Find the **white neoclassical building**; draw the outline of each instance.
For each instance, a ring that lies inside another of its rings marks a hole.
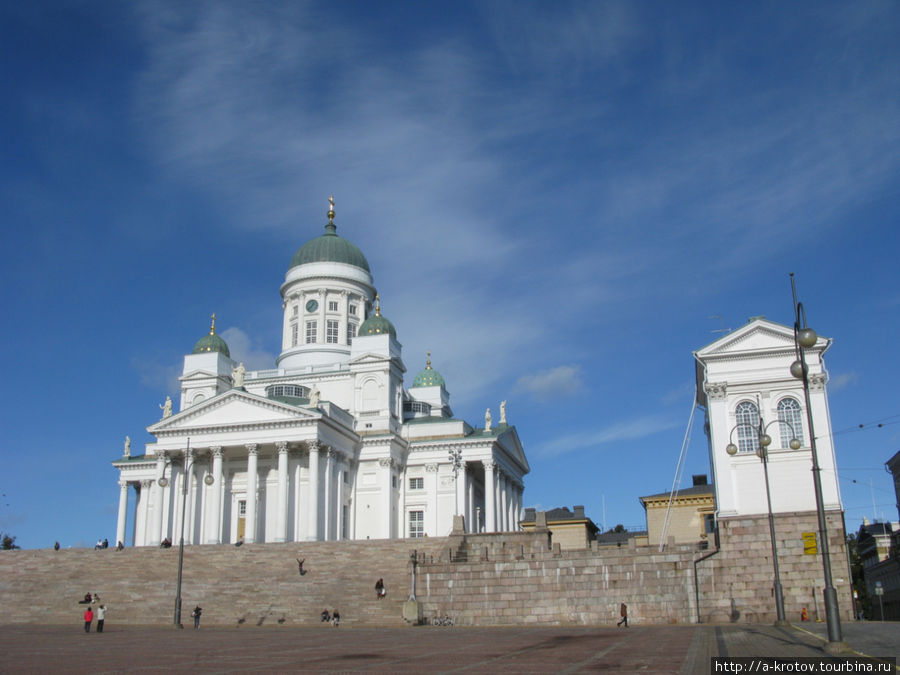
[[[698,402],[705,410],[718,519],[766,514],[768,510],[762,462],[757,456],[759,423],[773,440],[768,451],[768,471],[773,514],[815,512],[816,504],[812,474],[811,436],[807,421],[806,404],[802,381],[791,376],[790,368],[796,357],[792,328],[757,316],[742,327],[695,352]],[[806,350],[810,387],[810,398],[823,496],[823,507],[826,512],[842,512],[826,390],[827,376],[823,356],[832,341],[820,336],[813,347]],[[800,442],[797,449],[790,448],[792,438]],[[732,455],[726,451],[731,443],[737,451]]]
[[[382,314],[368,262],[358,247],[337,235],[332,201],[324,234],[306,243],[294,254],[281,288],[283,315],[281,352],[271,370],[247,371],[230,357],[228,346],[212,327],[184,359],[178,410],[167,398],[162,419],[146,428],[155,438],[142,455],[131,455],[129,440],[123,456],[112,463],[119,471],[120,496],[116,540],[146,547],[180,539],[183,520],[185,543],[270,542],[436,536],[450,533],[454,514],[463,515],[467,532],[516,530],[521,517],[524,477],[530,469],[515,427],[507,424],[504,401],[495,422],[488,411],[483,425],[474,426],[453,417],[444,380],[428,361],[407,390],[404,385],[405,368],[395,328]]]

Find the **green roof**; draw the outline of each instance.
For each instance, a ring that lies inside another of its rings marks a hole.
[[[230,359],[230,352],[226,342],[219,336],[213,333],[211,333],[201,338],[195,343],[192,354],[207,352],[220,352]]]
[[[412,388],[420,387],[441,386],[445,386],[445,382],[440,373],[432,368],[429,361],[425,369],[417,374],[413,381]]]
[[[340,237],[336,234],[336,226],[330,221],[325,227],[325,234],[311,240],[298,249],[291,261],[289,268],[316,262],[333,262],[349,264],[370,272],[369,264],[360,249],[347,240]]]
[[[389,334],[396,339],[396,331],[392,323],[387,319],[379,314],[376,314],[365,320],[358,330],[357,336],[361,337],[382,334]]]

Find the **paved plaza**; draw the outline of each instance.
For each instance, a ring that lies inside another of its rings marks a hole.
[[[633,626],[626,629],[570,627],[526,628],[420,627],[415,628],[242,626],[237,628],[209,627],[177,629],[155,626],[118,626],[109,622],[103,634],[85,634],[77,621],[69,626],[5,625],[0,633],[0,673],[66,672],[71,673],[155,672],[228,673],[261,672],[486,672],[569,673],[588,672],[709,673],[711,656],[795,656],[822,657],[822,640],[809,632],[770,626]],[[871,644],[884,652],[872,656],[894,656],[900,625],[888,624]]]

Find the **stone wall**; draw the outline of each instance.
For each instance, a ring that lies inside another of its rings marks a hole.
[[[724,520],[720,524],[720,550],[671,544],[661,553],[656,546],[593,546],[586,550],[564,550],[550,543],[549,531],[416,539],[186,547],[184,560],[183,615],[185,622],[194,603],[204,607],[204,622],[225,625],[294,624],[315,623],[323,607],[338,607],[346,623],[399,625],[410,587],[411,552],[416,551],[417,596],[426,617],[449,615],[459,623],[481,625],[538,624],[611,625],[618,620],[619,603],[628,604],[630,621],[641,623],[695,623],[699,617],[704,622],[769,622],[775,620],[768,526],[766,517]],[[6,612],[0,622],[77,623],[83,608],[77,601],[87,592],[96,592],[110,608],[109,623],[172,623],[178,551],[173,549],[131,548],[123,550],[0,551],[0,594],[15,612]],[[815,514],[789,514],[777,518],[776,529],[788,620],[797,621],[802,607],[807,608],[811,621],[823,616],[821,556],[804,554],[800,533],[815,531]],[[829,517],[834,578],[843,619],[853,616],[840,513]],[[374,581],[382,576],[388,589],[387,600],[374,600]],[[308,575],[299,576],[296,560],[305,557]]]

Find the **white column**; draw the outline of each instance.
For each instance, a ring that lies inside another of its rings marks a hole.
[[[120,542],[124,545],[125,541],[125,537],[127,513],[127,505],[128,485],[127,481],[121,480],[119,482],[120,490],[118,510],[118,515],[116,533],[116,543]]]
[[[277,501],[276,530],[274,541],[279,542],[283,542],[287,541],[287,515],[288,493],[288,442],[281,441],[276,443],[276,447],[278,455],[278,488]]]
[[[246,543],[254,543],[256,539],[257,503],[257,486],[258,444],[252,443],[245,446],[248,452],[247,469],[246,504],[245,526],[244,539]]]
[[[153,481],[151,490],[153,505],[153,513],[149,545],[158,545],[162,539],[163,488],[159,484],[159,479],[162,478],[165,468],[165,457],[162,455],[158,455],[156,465],[156,480]]]
[[[182,498],[186,500],[185,506],[186,510],[184,520],[185,531],[183,534],[186,544],[190,544],[194,543],[193,538],[194,533],[195,497],[193,483],[193,474],[194,470],[193,451],[189,450],[184,453],[184,457],[183,461],[185,486]],[[181,511],[179,510],[176,517],[181,518]]]
[[[455,499],[456,515],[462,515],[465,519],[466,507],[466,492],[467,474],[465,461],[460,466],[456,476],[456,494]]]
[[[323,534],[323,540],[331,540],[332,508],[333,483],[334,463],[334,453],[333,449],[329,447],[325,453],[324,495],[323,496],[324,502],[323,525],[324,529]]]
[[[496,531],[496,486],[495,471],[496,463],[492,460],[484,460],[483,464],[485,472],[485,532],[492,532]]]
[[[494,498],[495,520],[495,531],[502,531],[502,515],[500,493],[500,484],[501,470],[499,467],[494,470]]]
[[[499,475],[500,489],[500,497],[501,531],[509,531],[508,495],[508,477],[504,474]]]
[[[468,476],[467,487],[467,513],[466,518],[467,532],[474,533],[477,531],[477,527],[475,505],[475,482],[472,473],[472,468],[467,466],[467,472]]]
[[[438,510],[437,506],[438,502],[438,465],[434,463],[425,465],[426,475],[426,487],[427,503],[425,529],[425,533],[433,537],[438,535]]]
[[[222,446],[213,446],[209,448],[213,458],[212,474],[214,482],[209,491],[209,501],[207,511],[206,544],[221,544],[221,533],[222,529],[221,518],[221,498],[224,486],[222,482],[223,478],[222,463],[223,450]]]
[[[318,541],[318,511],[319,489],[319,456],[320,444],[317,440],[308,442],[309,454],[309,489],[308,522],[307,539],[311,541]]]
[[[335,486],[336,501],[335,508],[335,520],[336,526],[335,539],[339,540],[343,539],[343,530],[344,526],[343,517],[344,491],[344,483],[345,467],[342,455],[339,455],[337,466]]]
[[[381,516],[382,526],[382,533],[384,538],[390,538],[392,529],[392,477],[392,469],[393,459],[389,457],[379,459],[379,464],[382,469],[382,512]]]
[[[149,479],[144,479],[140,481],[141,487],[139,493],[136,508],[135,539],[135,546],[144,546],[148,545],[147,539],[149,527],[148,518],[149,501],[151,496],[153,481]]]
[[[291,541],[297,542],[302,541],[305,534],[306,523],[301,518],[306,514],[301,499],[301,468],[303,455],[303,451],[301,450],[297,453],[298,461],[294,462],[293,470],[294,504],[293,535]]]

